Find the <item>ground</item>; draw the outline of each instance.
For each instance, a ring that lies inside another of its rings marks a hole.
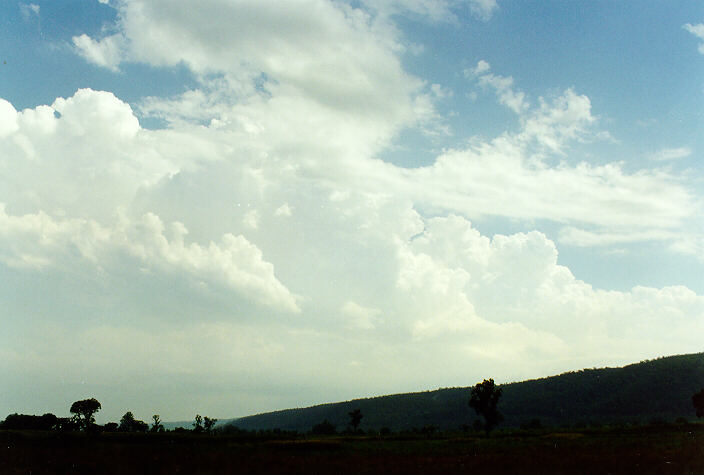
[[[0,473],[17,474],[57,473],[189,473],[298,474],[321,473],[349,474],[468,473],[626,473],[677,474],[704,473],[704,425],[690,424],[623,428],[606,428],[571,430],[500,431],[487,438],[477,434],[442,434],[431,437],[415,434],[382,437],[360,436],[306,437],[287,438],[275,435],[199,436],[188,434],[105,434],[89,436],[73,433],[65,433],[0,431]]]

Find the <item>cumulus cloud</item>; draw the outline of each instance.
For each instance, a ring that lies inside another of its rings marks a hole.
[[[17,116],[17,112],[10,102],[0,98],[0,138],[8,135],[14,132],[18,129]]]
[[[127,0],[118,4],[118,33],[101,38],[75,37],[75,49],[90,62],[114,70],[129,60],[164,68],[184,64],[196,77],[197,87],[172,97],[150,97],[132,106],[109,92],[81,89],[72,96],[19,113],[9,101],[0,102],[0,276],[14,284],[0,289],[13,330],[0,337],[6,373],[11,366],[45,374],[69,374],[75,381],[87,375],[104,386],[113,361],[126,361],[120,377],[129,378],[146,363],[145,378],[177,374],[233,392],[232,380],[250,393],[238,413],[317,402],[338,397],[462,384],[491,373],[498,381],[538,376],[586,365],[613,364],[673,352],[698,351],[704,323],[704,298],[684,287],[636,288],[621,293],[595,289],[558,262],[558,245],[532,224],[546,219],[562,227],[559,245],[589,246],[668,238],[697,214],[697,200],[688,184],[662,170],[627,171],[619,162],[602,164],[562,160],[575,142],[593,140],[597,118],[588,97],[572,89],[529,100],[511,77],[494,74],[485,60],[465,74],[496,94],[499,102],[516,113],[517,130],[442,151],[431,166],[402,169],[377,158],[401,130],[434,120],[434,101],[450,97],[452,91],[404,72],[400,57],[405,48],[391,21],[339,2],[308,0],[281,6],[263,2],[204,2]],[[446,21],[458,2],[389,2],[431,19]],[[469,221],[488,217],[518,219],[524,232],[484,235]],[[27,321],[42,321],[41,332],[72,336],[85,352],[59,338],[30,354],[22,350],[33,335]],[[263,402],[251,395],[283,386],[295,387],[302,400],[289,395]],[[142,128],[134,112],[165,119],[169,127],[154,131]],[[701,252],[701,239],[677,240],[678,249]],[[220,414],[230,415],[232,397],[211,402]],[[489,15],[497,10],[495,1],[469,3]],[[42,292],[50,311],[37,299],[4,298]],[[175,321],[169,314],[186,305],[189,316]],[[125,386],[158,390],[151,383]]]
[[[346,116],[358,121],[353,126],[360,127],[366,122],[370,140],[386,140],[399,125],[413,121],[412,95],[422,84],[404,72],[395,53],[400,46],[392,29],[378,27],[365,12],[321,0],[307,0],[298,4],[276,5],[264,2],[238,2],[225,4],[212,0],[202,3],[199,15],[182,15],[183,10],[189,8],[186,2],[130,0],[119,5],[121,33],[96,40],[86,37],[77,37],[81,53],[94,62],[115,69],[120,61],[138,61],[158,66],[186,65],[200,78],[208,95],[216,91],[233,104],[266,90],[274,96],[268,103],[274,113],[282,113],[284,108],[315,108],[313,116],[327,113],[336,124]],[[146,109],[168,116],[167,111],[204,100],[201,89],[167,102],[151,100]],[[328,120],[310,126],[322,127]],[[213,84],[213,76],[220,79]]]
[[[9,215],[4,204],[0,203],[0,219],[2,244],[0,261],[12,267],[27,268],[38,268],[61,264],[70,266],[71,252],[77,252],[80,257],[101,266],[105,270],[107,256],[123,250],[136,258],[144,265],[169,273],[184,272],[196,279],[230,288],[265,305],[296,313],[300,311],[295,297],[275,278],[273,265],[264,260],[261,251],[243,237],[225,234],[219,244],[212,242],[205,247],[195,243],[185,244],[184,239],[188,232],[183,224],[176,222],[171,225],[170,240],[165,234],[165,226],[159,217],[153,214],[146,214],[140,220],[133,223],[123,219],[111,228],[104,227],[94,221],[75,219],[56,220],[42,212],[18,216]]]
[[[613,352],[619,341],[630,348],[627,352],[637,351],[639,345],[658,347],[666,340],[673,344],[681,336],[680,329],[665,329],[666,324],[653,309],[668,302],[673,304],[671,316],[690,328],[700,328],[704,323],[704,298],[684,287],[658,289],[637,287],[630,292],[609,292],[598,290],[575,278],[568,269],[558,264],[556,245],[539,232],[519,233],[507,236],[497,235],[490,239],[475,231],[469,222],[456,216],[426,220],[426,231],[408,245],[415,258],[407,261],[416,277],[414,290],[438,293],[447,304],[431,320],[423,319],[416,327],[416,331],[425,334],[440,325],[450,332],[493,335],[514,334],[510,341],[520,341],[556,355],[570,353],[589,353],[596,350],[596,345]],[[663,325],[657,333],[646,329],[650,324]],[[602,334],[607,329],[610,337],[591,339],[590,335]],[[633,325],[639,328],[639,338],[632,338]],[[434,287],[417,278],[425,274]],[[694,345],[694,340],[690,338],[687,345]]]
[[[556,98],[550,103],[540,97],[540,107],[524,119],[523,129],[521,137],[530,140],[534,140],[544,147],[554,152],[560,152],[566,143],[579,138],[586,133],[587,129],[597,119],[591,115],[591,103],[587,96],[577,94],[571,89],[567,89],[564,93]]]
[[[72,97],[56,99],[51,106],[41,106],[15,113],[13,118],[11,109],[7,107],[8,119],[2,125],[15,124],[13,133],[4,138],[2,144],[4,152],[0,162],[4,171],[0,176],[0,201],[7,203],[9,209],[25,212],[45,211],[52,215],[71,215],[103,222],[112,218],[119,207],[128,207],[138,194],[183,171],[197,169],[202,163],[221,160],[227,153],[236,153],[238,145],[225,142],[226,137],[214,131],[200,127],[187,128],[178,132],[173,130],[160,130],[154,131],[142,129],[130,106],[108,92],[80,89]]]
[[[475,78],[480,85],[494,90],[500,103],[506,106],[519,116],[523,129],[520,137],[526,140],[534,140],[544,147],[553,152],[560,152],[566,142],[574,140],[585,133],[589,125],[594,123],[597,119],[591,115],[591,104],[588,97],[575,93],[572,89],[568,89],[556,97],[550,102],[540,96],[538,107],[532,108],[530,103],[527,99],[525,93],[515,88],[513,78],[493,74],[489,63],[481,59],[474,68],[464,69],[465,76],[469,78]]]

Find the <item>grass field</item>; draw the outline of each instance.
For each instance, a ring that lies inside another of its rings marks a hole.
[[[275,438],[263,436],[196,436],[189,434],[131,434],[107,433],[92,436],[76,433],[25,432],[0,431],[0,474],[74,473],[251,473],[298,474],[321,473],[348,474],[381,473],[387,474],[428,473],[590,473],[704,474],[704,426],[691,424],[680,425],[574,430],[506,431],[494,433],[490,438],[457,434],[442,434],[429,438],[414,435],[379,437],[354,436]]]

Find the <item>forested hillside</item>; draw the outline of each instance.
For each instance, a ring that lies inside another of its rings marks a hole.
[[[617,368],[587,369],[540,379],[502,385],[503,395],[499,403],[499,409],[504,415],[503,427],[516,427],[537,419],[541,424],[555,426],[585,424],[630,422],[645,423],[656,420],[673,421],[678,417],[694,418],[691,396],[704,387],[704,353],[661,358]],[[349,422],[348,412],[359,408],[364,416],[359,427],[363,429],[379,429],[385,427],[395,431],[432,426],[442,430],[460,428],[464,425],[471,426],[477,418],[468,405],[470,387],[463,387],[362,399],[298,409],[292,409],[246,417],[234,421],[235,425],[243,429],[281,429],[305,432],[326,418],[340,430],[344,430]]]

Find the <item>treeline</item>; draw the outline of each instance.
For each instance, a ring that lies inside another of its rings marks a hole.
[[[143,421],[136,419],[131,411],[126,412],[118,422],[109,422],[103,425],[96,424],[94,415],[102,408],[100,402],[93,398],[83,400],[76,401],[71,405],[70,410],[72,417],[59,417],[50,413],[42,415],[10,414],[0,424],[0,430],[32,430],[70,432],[82,431],[91,433],[112,432],[135,433],[156,433],[167,432],[158,414],[152,416],[151,426]],[[214,434],[217,419],[197,414],[192,425],[192,430],[180,427],[174,429],[173,432],[185,432],[197,434]]]
[[[704,353],[666,357],[617,368],[587,369],[535,380],[499,385],[503,392],[497,408],[503,415],[503,421],[498,427],[515,428],[534,426],[571,427],[623,424],[645,424],[693,419],[695,415],[691,397],[704,386]],[[360,427],[364,430],[386,428],[394,432],[420,430],[432,426],[443,432],[476,427],[480,418],[468,408],[469,386],[422,392],[384,396],[273,412],[241,418],[233,422],[237,427],[247,430],[271,430],[275,428],[305,432],[325,419],[338,428],[346,427],[349,410],[358,408],[366,415]]]

